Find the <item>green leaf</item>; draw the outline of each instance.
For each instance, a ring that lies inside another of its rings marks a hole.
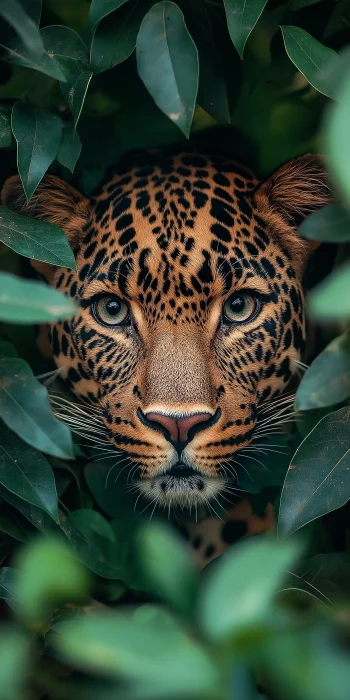
[[[328,277],[314,288],[309,294],[307,298],[307,307],[310,316],[323,322],[327,321],[331,322],[342,321],[346,320],[350,318],[350,263],[345,263],[340,267],[336,268]]]
[[[46,284],[32,280],[26,280],[7,273],[0,273],[0,320],[15,323],[27,324],[51,322],[73,316],[77,309],[73,302],[68,297],[58,290],[47,286]]]
[[[3,243],[16,252],[27,257],[71,269],[76,270],[76,265],[73,253],[68,242],[67,238],[59,226],[45,221],[41,221],[17,214],[6,208],[0,206],[0,239]]]
[[[337,56],[336,52],[320,43],[304,30],[298,27],[285,25],[281,27],[286,51],[290,59],[311,85],[321,93],[333,99],[335,98],[335,88],[327,69],[330,63],[337,61]]]
[[[15,0],[0,0],[0,15],[7,21],[20,37],[26,47],[32,52],[39,55],[43,52],[44,48],[42,39],[35,23],[31,17],[26,13],[20,3]]]
[[[12,143],[11,116],[11,107],[6,104],[0,104],[0,148],[10,147]]]
[[[95,74],[108,70],[124,61],[131,55],[135,48],[137,35],[142,20],[153,0],[145,0],[141,3],[137,0],[133,0],[127,4],[118,11],[109,16],[105,17],[96,27],[94,33],[91,46],[91,66]]]
[[[54,477],[51,467],[41,453],[26,444],[15,434],[10,431],[5,425],[1,423],[0,428],[0,482],[5,488],[24,500],[44,510],[57,522],[58,518],[58,506],[56,489]]]
[[[136,42],[136,52],[138,73],[156,104],[179,128],[189,138],[198,89],[199,67],[197,49],[186,27],[183,14],[176,4],[166,0],[157,3],[151,8],[143,20]]]
[[[80,69],[82,70],[89,67],[89,55],[87,47],[79,35],[70,27],[59,25],[51,25],[42,29],[41,34],[43,39],[46,52],[55,62],[58,67],[66,77]]]
[[[18,571],[16,591],[17,595],[17,609],[25,624],[39,628],[50,621],[55,605],[80,601],[87,595],[90,583],[88,573],[77,561],[72,558],[69,548],[62,543],[53,539],[49,540],[40,538],[34,541],[19,553],[16,563]]]
[[[62,134],[62,123],[61,119],[49,111],[37,108],[25,103],[15,102],[12,113],[12,129],[17,142],[17,159],[18,169],[28,202],[48,168],[56,157],[60,147]]]
[[[27,697],[28,677],[30,666],[30,653],[27,635],[13,626],[9,627],[2,626],[0,633],[0,666],[1,688],[1,700],[18,700]]]
[[[299,554],[299,545],[295,542],[279,542],[273,539],[264,538],[256,540],[245,540],[229,550],[223,559],[214,568],[211,577],[205,582],[200,600],[200,619],[204,630],[211,638],[219,640],[229,636],[240,634],[250,628],[258,627],[268,622],[272,602],[286,574],[286,570],[293,562]]]
[[[349,123],[350,117],[350,71],[346,70],[345,76],[337,90],[337,104],[331,105],[325,125],[324,136],[329,159],[330,168],[336,182],[340,188],[347,203],[350,203],[350,175],[349,171],[350,153]]]
[[[315,240],[322,242],[341,243],[350,241],[350,214],[346,209],[338,204],[330,204],[310,214],[302,223],[299,229],[300,234],[308,239]]]
[[[93,27],[102,19],[118,8],[124,4],[129,0],[92,0],[90,8],[90,22]]]
[[[297,390],[295,401],[295,409],[303,411],[322,407],[331,406],[344,401],[350,396],[350,342],[349,331],[341,336],[333,340],[327,347],[313,362],[310,367],[306,372]]]
[[[114,458],[105,461],[95,462],[91,462],[86,465],[84,472],[86,481],[91,492],[99,507],[109,516],[121,518],[125,524],[126,519],[134,519],[134,511],[135,497],[125,492],[121,487],[118,478],[118,457],[124,466],[123,456],[119,456],[117,450]]]
[[[80,117],[89,84],[93,75],[91,71],[83,70],[78,72],[77,72],[70,76],[65,83],[61,84],[61,90],[64,97],[73,116],[74,128],[76,126]]]
[[[212,693],[218,678],[209,656],[193,637],[186,633],[167,611],[148,605],[129,613],[97,613],[93,616],[77,619],[73,622],[65,622],[55,625],[54,629],[57,634],[51,639],[60,654],[66,662],[103,675],[128,678],[146,685],[147,697],[167,697],[171,688],[171,696],[177,698],[202,697]]]
[[[17,591],[17,572],[15,568],[9,567],[4,567],[0,569],[0,598],[6,601],[9,606],[13,609],[16,607]]]
[[[243,58],[244,47],[249,36],[261,15],[268,0],[224,0],[224,4],[226,13],[228,28],[232,41],[238,52],[241,58]]]
[[[16,433],[26,442],[37,449],[49,454],[65,459],[73,459],[73,445],[70,431],[67,426],[57,420],[53,415],[49,401],[46,388],[37,381],[28,365],[23,360],[16,358],[0,358],[0,415],[8,427]]]
[[[10,41],[8,46],[4,47],[6,53],[3,56],[4,60],[8,63],[36,70],[60,81],[64,81],[67,80],[53,58],[44,51],[39,55],[34,53],[27,49],[19,39]]]
[[[278,527],[279,535],[284,536],[289,535],[313,520],[344,505],[349,500],[350,494],[350,407],[345,407],[327,415],[322,419],[300,445],[293,458],[285,479],[281,497]]]
[[[73,172],[77,161],[81,152],[82,147],[78,132],[76,130],[73,124],[67,123],[63,126],[61,147],[57,156],[57,160],[64,166]]]
[[[1,501],[0,522],[0,529],[2,533],[6,533],[12,538],[21,542],[26,542],[33,533],[34,532],[33,528],[29,525],[21,515],[13,509],[3,500]]]
[[[164,525],[152,523],[142,529],[137,540],[140,551],[141,561],[153,592],[160,596],[178,611],[189,615],[193,612],[197,577],[193,558],[190,554],[188,547],[175,531]]]
[[[1,339],[0,342],[0,356],[9,357],[18,357],[18,353],[16,349],[12,343],[5,341]]]
[[[291,0],[290,6],[290,10],[295,11],[318,3],[322,1],[320,0]]]
[[[91,531],[111,542],[115,542],[115,534],[109,522],[98,511],[86,508],[72,511],[70,513],[70,517],[78,530],[84,534],[88,533]]]

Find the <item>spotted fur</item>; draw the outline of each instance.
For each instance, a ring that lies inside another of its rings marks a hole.
[[[315,244],[301,239],[295,228],[309,212],[329,202],[330,195],[320,157],[308,154],[285,165],[266,182],[261,184],[249,170],[223,156],[192,152],[168,152],[141,153],[123,160],[90,199],[55,177],[46,175],[27,207],[23,205],[23,193],[18,176],[9,179],[3,189],[4,204],[23,213],[59,224],[65,232],[76,255],[77,273],[33,260],[34,268],[51,284],[74,299],[79,308],[73,318],[51,326],[51,342],[54,358],[73,394],[99,408],[107,438],[116,449],[126,452],[134,466],[134,480],[145,496],[167,504],[174,502],[190,505],[217,497],[227,482],[227,466],[234,455],[254,439],[259,404],[277,396],[286,389],[304,349],[305,333],[302,282],[303,269]],[[181,462],[195,471],[196,477],[188,482],[187,491],[173,487],[181,482],[173,474],[179,461],[178,451],[165,432],[141,418],[149,413],[180,417],[202,412],[211,417],[200,431],[193,431],[181,454]],[[260,311],[251,322],[232,326],[223,322],[222,305],[234,291],[250,290],[260,299]],[[92,313],[92,303],[106,293],[118,295],[130,306],[131,321],[127,325],[115,328],[100,326]]]

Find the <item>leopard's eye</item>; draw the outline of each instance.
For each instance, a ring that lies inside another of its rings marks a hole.
[[[232,323],[245,323],[253,319],[257,314],[260,307],[260,303],[258,298],[246,292],[236,292],[228,298],[223,307],[224,321]]]
[[[124,324],[128,318],[129,314],[128,306],[120,299],[114,295],[105,295],[93,304],[93,312],[94,316],[99,323],[109,326],[116,326]]]

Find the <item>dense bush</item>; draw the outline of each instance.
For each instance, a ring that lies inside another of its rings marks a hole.
[[[307,272],[310,367],[300,366],[301,381],[294,401],[298,416],[295,429],[276,438],[260,463],[248,459],[239,483],[257,510],[274,493],[279,535],[245,540],[198,573],[179,534],[157,512],[150,524],[148,509],[134,513],[134,498],[115,475],[119,458],[97,457],[85,431],[81,407],[65,409],[67,398],[46,353],[39,325],[74,314],[74,304],[58,292],[35,280],[27,257],[75,269],[74,256],[60,228],[0,209],[1,268],[0,279],[0,532],[0,596],[4,601],[0,631],[0,700],[53,699],[176,698],[306,700],[348,700],[350,690],[350,562],[348,501],[350,497],[350,341],[347,325],[350,315],[350,266],[346,259],[350,236],[350,48],[350,9],[349,0],[91,0],[22,0],[0,0],[2,58],[0,86],[0,145],[2,149],[2,182],[18,169],[28,201],[47,169],[72,182],[88,195],[101,180],[107,168],[131,148],[152,147],[191,137],[234,155],[253,166],[262,178],[289,158],[309,151],[325,153],[335,192],[335,202],[310,216],[301,225],[301,235],[323,242]]]

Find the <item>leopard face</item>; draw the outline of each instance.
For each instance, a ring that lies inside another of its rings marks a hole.
[[[102,421],[101,428],[116,451],[124,452],[133,466],[133,480],[144,495],[165,505],[178,504],[192,506],[217,496],[232,476],[231,468],[234,455],[255,440],[258,406],[282,392],[287,387],[303,350],[305,330],[302,284],[302,274],[311,245],[297,237],[296,224],[308,212],[328,202],[328,191],[320,158],[308,154],[282,167],[271,179],[261,185],[248,169],[224,157],[199,153],[169,153],[144,153],[123,161],[89,200],[52,175],[45,178],[28,206],[21,212],[61,224],[76,254],[77,273],[33,260],[36,270],[50,283],[74,299],[79,309],[73,318],[51,326],[51,341],[54,358],[73,394],[94,406]],[[8,180],[2,193],[5,205],[18,209],[23,198],[18,177]]]

